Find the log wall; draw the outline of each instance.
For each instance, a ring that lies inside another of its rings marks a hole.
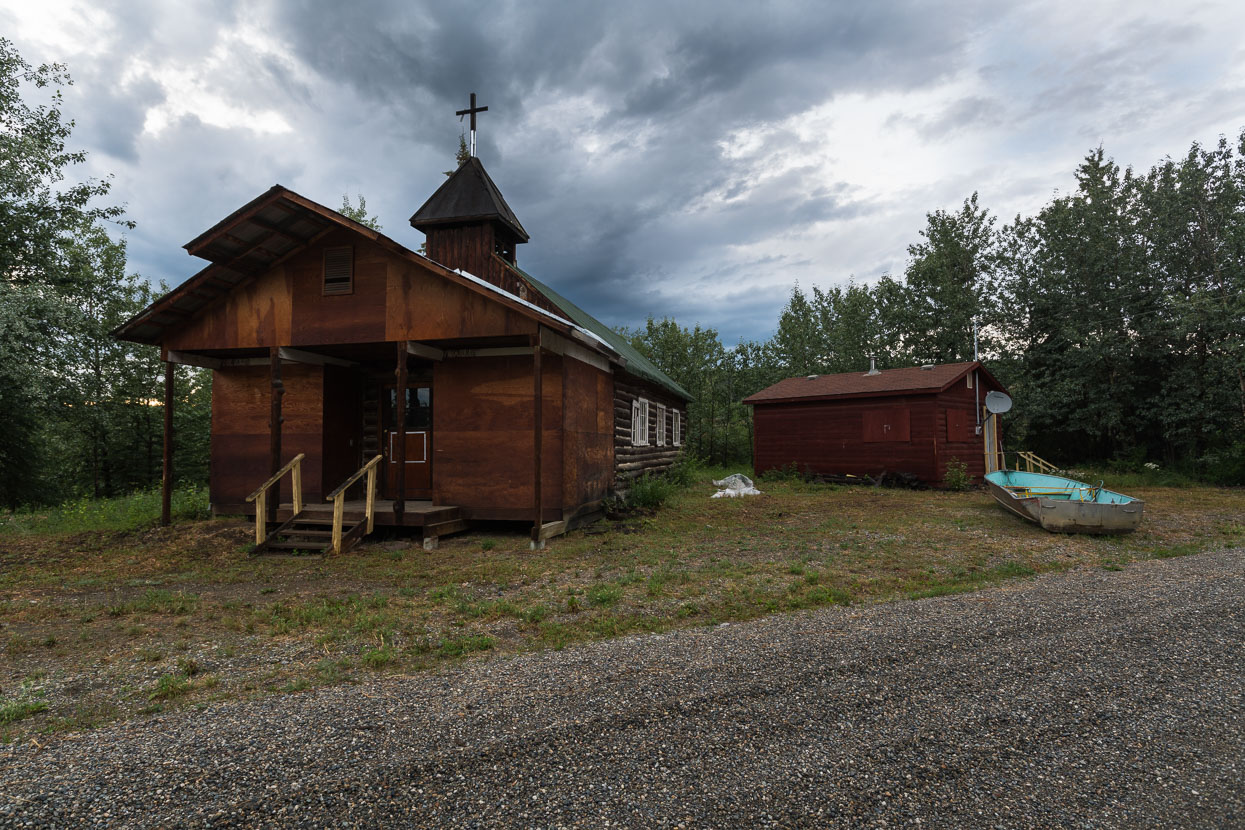
[[[682,434],[686,437],[688,427],[686,402],[657,386],[624,374],[614,373],[614,489],[621,494],[628,489],[632,480],[646,473],[661,473],[668,469],[681,455],[683,447],[672,445],[672,412],[677,409],[682,415]],[[632,404],[638,398],[649,400],[649,446],[632,446]],[[666,406],[666,441],[664,445],[656,445],[657,412],[655,407],[659,404]]]

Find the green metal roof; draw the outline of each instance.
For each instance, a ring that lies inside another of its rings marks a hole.
[[[632,374],[659,385],[688,401],[692,400],[693,396],[659,369],[647,358],[638,351],[620,334],[596,319],[575,304],[515,265],[507,264],[526,279],[563,313],[572,322],[588,330],[599,337],[623,357],[626,362],[626,370]]]

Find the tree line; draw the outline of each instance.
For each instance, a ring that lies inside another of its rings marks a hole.
[[[901,277],[793,290],[770,339],[724,347],[716,331],[653,319],[627,334],[634,345],[697,397],[690,409],[688,442],[693,452],[715,463],[746,463],[751,453],[751,413],[738,401],[787,376],[868,370],[871,355],[885,368],[972,360],[975,323],[980,357],[1011,392],[1016,405],[1003,421],[1006,448],[1030,450],[1061,464],[1093,462],[1164,465],[1212,482],[1245,484],[1245,131],[1233,143],[1222,137],[1213,148],[1194,144],[1179,158],[1165,158],[1144,174],[1118,167],[1099,146],[1075,168],[1075,190],[1053,198],[1035,215],[1000,224],[973,194],[956,210],[930,212]]]

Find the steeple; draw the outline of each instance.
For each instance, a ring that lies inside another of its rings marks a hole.
[[[469,157],[459,167],[415,213],[410,219],[410,224],[426,234],[426,251],[429,258],[447,267],[465,270],[500,285],[501,280],[492,278],[492,257],[494,253],[511,264],[515,264],[515,247],[528,241],[528,235],[477,157]]]

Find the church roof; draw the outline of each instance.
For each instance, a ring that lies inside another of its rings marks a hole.
[[[617,352],[625,360],[625,369],[632,374],[663,387],[678,396],[690,401],[694,398],[688,391],[662,371],[629,343],[627,339],[592,316],[575,304],[513,264],[505,263],[520,274],[548,299],[571,321],[595,334]]]
[[[496,220],[513,232],[522,243],[528,241],[528,235],[477,157],[469,157],[410,218],[410,224],[417,229],[425,232],[432,227],[484,220]]]

